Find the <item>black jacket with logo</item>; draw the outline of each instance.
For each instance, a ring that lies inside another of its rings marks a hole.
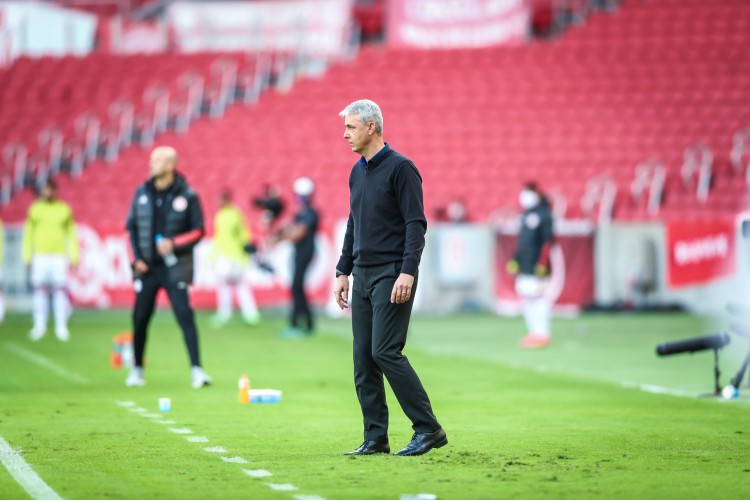
[[[514,257],[518,263],[521,274],[534,274],[536,265],[542,264],[548,267],[548,258],[549,248],[554,239],[552,217],[549,209],[546,203],[542,202],[537,205],[525,211],[521,217],[520,231],[517,248]]]
[[[164,237],[173,240],[177,264],[170,268],[170,278],[176,282],[192,283],[194,268],[193,248],[204,235],[204,219],[198,195],[187,183],[184,177],[176,173],[174,183],[164,192],[158,193],[151,179],[137,188],[127,217],[126,228],[130,235],[131,246],[136,260],[142,260],[150,266],[163,265],[163,260],[156,250],[156,227],[160,228]],[[161,200],[163,206],[158,210],[156,206],[157,200]],[[161,214],[163,220],[155,221],[157,214]]]

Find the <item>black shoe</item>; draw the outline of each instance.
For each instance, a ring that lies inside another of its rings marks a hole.
[[[388,441],[379,442],[372,440],[365,440],[360,447],[352,451],[343,454],[346,455],[370,455],[378,453],[390,453],[390,447]]]
[[[410,443],[403,449],[395,453],[396,456],[416,456],[424,454],[435,448],[439,448],[448,444],[447,436],[444,430],[442,428],[432,433],[415,433]]]

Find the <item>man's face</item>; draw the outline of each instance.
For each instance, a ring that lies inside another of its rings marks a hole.
[[[171,172],[172,168],[172,161],[167,155],[160,152],[155,152],[151,154],[150,163],[150,171],[152,178],[159,178]]]
[[[369,126],[363,123],[359,115],[360,114],[345,115],[345,129],[344,138],[349,144],[353,152],[360,154],[362,154],[372,137],[374,130],[370,134],[370,128],[374,128],[374,125]]]
[[[41,190],[40,194],[41,198],[47,201],[50,201],[54,199],[56,194],[55,189],[50,186],[46,185],[41,189]]]

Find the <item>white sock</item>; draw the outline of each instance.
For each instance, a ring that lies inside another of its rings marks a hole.
[[[49,306],[49,300],[47,290],[41,286],[34,289],[32,301],[33,327],[34,331],[40,331],[42,332],[46,330]]]
[[[232,302],[231,285],[225,282],[222,282],[217,285],[217,316],[224,318],[228,318],[231,316],[232,308]]]
[[[238,299],[243,316],[255,316],[258,312],[257,305],[252,291],[246,283],[238,283],[236,287]]]
[[[529,300],[531,313],[531,333],[541,337],[550,337],[551,307],[549,301],[543,297]]]
[[[70,304],[65,290],[59,288],[54,290],[53,295],[53,307],[55,326],[56,330],[67,330],[67,322],[71,312],[72,308]]]

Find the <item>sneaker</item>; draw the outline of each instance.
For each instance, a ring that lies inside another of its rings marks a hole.
[[[534,349],[547,347],[551,341],[550,337],[545,335],[529,334],[521,339],[521,347],[529,349]]]
[[[34,342],[41,340],[44,336],[46,332],[45,330],[41,329],[33,328],[29,333],[29,339]]]
[[[58,328],[54,331],[56,336],[59,341],[65,342],[69,341],[70,337],[70,335],[69,330],[65,327],[60,327],[62,328]]]
[[[193,388],[198,389],[212,384],[212,379],[205,373],[201,367],[195,366],[192,369],[191,376],[192,384]]]
[[[243,321],[249,326],[257,326],[259,325],[261,321],[261,317],[260,313],[256,311],[256,312],[243,315]]]
[[[287,327],[280,331],[278,335],[281,339],[292,340],[302,338],[305,336],[305,332],[297,327]]]
[[[131,370],[124,384],[129,387],[138,387],[145,386],[146,382],[143,376],[142,368],[138,368],[134,367]]]
[[[217,314],[212,317],[211,321],[214,328],[221,328],[225,326],[230,320],[231,316],[227,316]]]

